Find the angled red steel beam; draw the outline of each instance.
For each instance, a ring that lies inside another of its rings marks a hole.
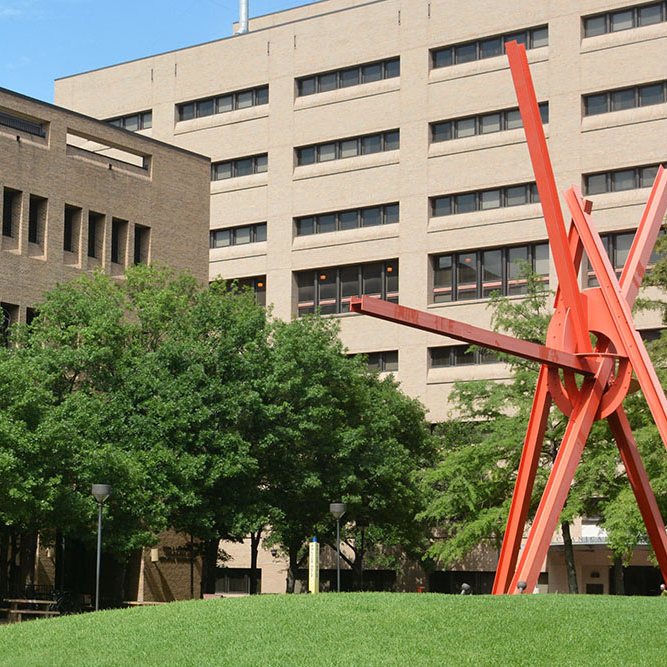
[[[513,595],[519,593],[517,585],[520,580],[526,582],[528,591],[532,591],[536,585],[541,567],[547,555],[551,540],[556,528],[587,438],[596,415],[609,374],[615,364],[608,356],[601,360],[596,378],[585,378],[580,391],[577,404],[570,419],[531,528],[508,592]]]
[[[587,323],[587,315],[581,298],[577,276],[568,247],[568,241],[557,189],[547,146],[538,105],[524,47],[511,40],[505,45],[534,173],[555,266],[565,305],[572,310],[572,320],[578,352],[588,352],[592,350]]]
[[[515,570],[529,508],[541,450],[552,400],[548,382],[548,366],[542,365],[539,374],[516,481],[492,591],[493,594],[507,594]],[[568,234],[568,245],[575,271],[579,270],[583,254],[583,247],[574,223],[571,222]],[[559,287],[555,294],[554,309],[558,306],[562,294]],[[589,214],[592,209],[592,203],[587,199],[585,208]]]
[[[621,407],[607,417],[611,429],[615,439],[646,528],[664,580],[667,581],[667,535],[664,523],[634,439],[631,428],[624,411]]]
[[[500,554],[492,591],[494,595],[507,593],[516,568],[519,550],[527,517],[534,484],[551,404],[551,397],[548,390],[548,366],[542,365],[540,370],[517,477]]]
[[[621,342],[626,350],[619,350],[620,354],[625,355],[629,358],[664,444],[667,449],[667,401],[654,368],[642,340],[633,323],[630,307],[623,295],[612,266],[598,234],[593,225],[589,215],[584,210],[581,195],[578,188],[572,187],[565,194],[566,200],[587,254],[600,285],[601,292],[608,309],[611,314]]]
[[[430,332],[443,335],[498,351],[507,352],[516,356],[555,367],[567,369],[588,376],[595,375],[597,365],[587,359],[571,353],[526,341],[461,322],[367,296],[362,296],[351,299],[351,310],[356,312]]]
[[[667,171],[661,164],[659,168],[627,259],[620,280],[621,291],[629,305],[632,306],[639,290],[652,252],[665,216],[667,212]]]

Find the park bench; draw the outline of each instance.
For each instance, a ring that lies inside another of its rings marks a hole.
[[[59,616],[60,612],[52,608],[55,604],[53,600],[33,599],[6,599],[5,602],[9,604],[8,612],[8,619],[10,623],[22,621],[24,616],[46,617],[53,616]]]

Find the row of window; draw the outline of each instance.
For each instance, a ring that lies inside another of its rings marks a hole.
[[[607,171],[584,176],[584,190],[587,195],[593,195],[602,193],[652,187],[658,171],[659,165],[651,165],[639,167]]]
[[[362,295],[372,296],[394,302],[398,302],[398,260],[388,260],[388,261],[304,271],[296,274],[297,284],[297,308],[299,316],[314,312],[319,309],[322,314],[350,312],[350,298]]]
[[[649,84],[592,94],[584,96],[584,116],[597,115],[627,109],[665,103],[667,96],[667,81],[662,81]]]
[[[212,230],[210,231],[210,248],[217,248],[266,241],[267,235],[267,227],[266,222],[250,225]]]
[[[505,53],[505,43],[515,41],[525,45],[526,49],[540,48],[548,45],[548,26],[541,26],[512,33],[507,33],[477,40],[431,50],[431,62],[434,69],[499,56]]]
[[[400,58],[393,58],[387,60],[365,64],[334,71],[330,71],[297,79],[297,96],[304,96],[362,84],[400,76]]]
[[[267,172],[268,166],[268,155],[265,153],[252,156],[238,158],[215,163],[211,164],[211,180],[215,181]]]
[[[296,219],[296,235],[301,236],[366,227],[397,223],[399,219],[399,203],[385,204],[387,205],[359,208],[302,217]]]
[[[439,368],[494,363],[498,361],[494,353],[485,349],[479,349],[471,350],[470,345],[464,344],[428,348],[429,360],[429,366],[432,368]]]
[[[269,86],[265,85],[260,87],[238,91],[177,105],[178,120],[181,121],[223,113],[246,108],[268,104],[269,98]]]
[[[110,124],[114,126],[120,127],[129,131],[135,131],[149,129],[152,127],[152,110],[141,112],[114,118],[107,121]]]
[[[385,132],[377,133],[330,142],[326,142],[296,149],[298,165],[306,165],[318,162],[324,162],[387,151],[398,150],[400,146],[399,130],[391,130]]]
[[[534,244],[439,255],[434,257],[433,274],[433,302],[438,303],[489,298],[495,292],[505,295],[517,295],[526,293],[527,283],[523,274],[523,262],[540,278],[545,290],[549,287],[549,248],[547,243]]]
[[[540,202],[536,183],[529,183],[435,197],[430,198],[431,217],[437,217],[510,207]],[[397,223],[399,219],[399,203],[351,209],[295,218],[296,235],[301,236]],[[607,171],[584,176],[584,190],[587,195],[651,187],[655,179],[659,165]],[[266,222],[245,226],[212,230],[210,234],[210,248],[218,248],[262,241],[266,241]],[[5,196],[11,203],[12,191],[5,189]],[[5,210],[11,211],[11,204],[5,203]],[[3,225],[9,225],[3,217]]]
[[[663,2],[653,3],[634,7],[630,7],[585,17],[583,20],[585,37],[591,37],[608,33],[621,31],[637,27],[641,27],[667,21],[667,3]]]
[[[525,294],[528,288],[523,268],[530,267],[546,290],[549,285],[549,248],[547,242],[437,255],[433,257],[433,283],[432,302],[441,303],[487,298],[497,292],[508,296]],[[398,303],[398,260],[303,271],[295,274],[297,286],[297,308],[299,316],[320,310],[324,314],[349,312],[351,296],[368,295]],[[603,235],[602,240],[616,274],[620,276],[627,259],[635,235],[634,231]],[[266,276],[238,279],[237,284],[252,288],[263,306],[266,301]],[[449,347],[453,356],[440,359],[436,365],[443,366],[472,363],[470,355]],[[598,284],[588,260],[584,254],[583,265],[587,288]],[[649,270],[662,257],[654,251],[648,263]],[[486,363],[491,360],[480,358],[476,363]]]
[[[28,200],[28,242],[34,244],[43,245],[46,230],[48,206],[48,199],[30,193]],[[3,191],[2,232],[3,237],[17,238],[20,223],[22,192],[5,187]],[[81,236],[83,210],[81,208],[66,204],[63,213],[63,250],[67,252],[77,252]],[[87,225],[88,232],[87,241],[87,256],[93,258],[101,258],[104,246],[106,215],[89,210]],[[111,221],[111,262],[125,265],[124,250],[126,246],[129,230],[128,221],[113,217]],[[134,248],[133,259],[135,264],[147,261],[150,235],[150,227],[136,224],[134,228]]]
[[[431,141],[435,143],[473,136],[510,130],[522,127],[522,119],[518,108],[504,110],[433,123],[430,125],[431,131]],[[540,115],[544,124],[548,123],[548,102],[539,104]]]
[[[431,198],[431,215],[435,217],[467,213],[539,202],[539,198],[536,183],[529,183],[478,191],[474,191]]]

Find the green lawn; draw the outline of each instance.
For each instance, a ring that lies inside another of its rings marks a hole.
[[[667,599],[594,596],[529,595],[508,597],[365,593],[361,594],[281,595],[173,603],[169,605],[110,611],[0,626],[0,665],[245,665],[272,666],[295,665],[464,665],[667,665],[667,643],[663,634],[667,621]]]

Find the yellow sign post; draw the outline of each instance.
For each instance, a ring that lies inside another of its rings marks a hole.
[[[320,565],[320,546],[315,537],[309,545],[309,582],[308,587],[309,593],[319,593]]]

